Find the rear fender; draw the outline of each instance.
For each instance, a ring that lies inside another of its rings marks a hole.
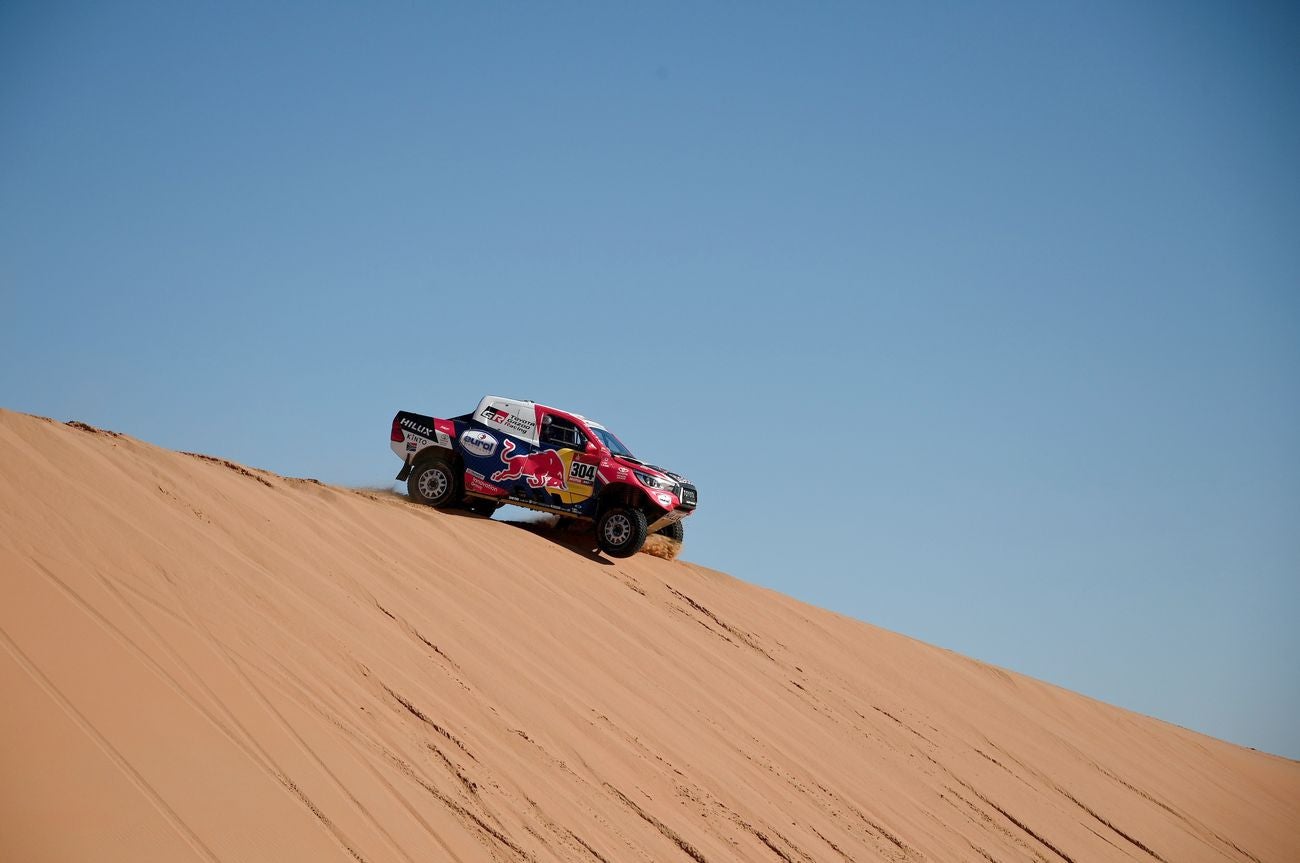
[[[453,451],[456,432],[455,423],[451,420],[429,417],[400,410],[393,419],[390,440],[393,451],[407,463],[413,464],[427,448],[446,451]]]

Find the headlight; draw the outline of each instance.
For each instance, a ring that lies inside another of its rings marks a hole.
[[[672,490],[675,486],[675,482],[657,477],[638,471],[634,471],[635,475],[640,482],[647,487],[658,490]]]

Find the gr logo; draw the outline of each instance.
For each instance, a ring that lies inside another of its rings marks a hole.
[[[569,473],[569,480],[576,483],[586,485],[590,485],[594,484],[597,469],[597,465],[580,462],[575,460],[572,464]]]

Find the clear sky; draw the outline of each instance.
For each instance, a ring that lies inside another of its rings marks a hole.
[[[834,610],[1234,741],[1300,758],[1300,23],[1294,6],[1247,3],[527,4],[22,3],[0,3],[0,406],[110,427],[168,447],[205,451],[280,472],[354,485],[387,485],[399,467],[386,438],[395,409],[458,415],[488,392],[567,406],[607,423],[641,456],[687,474],[702,488],[684,556]]]

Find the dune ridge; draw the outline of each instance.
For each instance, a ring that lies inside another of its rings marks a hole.
[[[468,515],[438,513],[389,496],[280,476],[217,458],[169,451],[111,432],[0,410],[0,861],[250,861],[773,861],[1286,861],[1300,859],[1300,765],[1134,713],[823,610],[703,567],[643,555],[611,562],[571,541]]]

